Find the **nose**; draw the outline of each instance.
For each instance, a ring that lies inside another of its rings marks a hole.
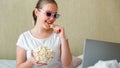
[[[48,19],[50,19],[50,21],[55,21],[57,19],[52,16]]]

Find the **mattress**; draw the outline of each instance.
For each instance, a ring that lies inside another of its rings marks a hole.
[[[0,68],[16,68],[16,60],[10,60],[4,59],[0,59]],[[81,65],[80,65],[76,68],[81,68]],[[78,58],[81,58],[82,59],[80,55]]]
[[[0,68],[16,68],[16,61],[14,60],[9,60],[1,59],[0,62]]]

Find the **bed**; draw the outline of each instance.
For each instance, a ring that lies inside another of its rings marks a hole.
[[[2,59],[0,61],[0,68],[16,68],[16,60],[12,60]],[[77,68],[81,68],[79,65]],[[78,58],[80,58],[79,56]]]
[[[16,68],[16,60],[6,60],[2,59],[1,61],[0,59],[0,68]],[[77,68],[81,68],[79,65]]]
[[[0,68],[16,68],[16,60],[11,60],[1,59],[0,62]]]

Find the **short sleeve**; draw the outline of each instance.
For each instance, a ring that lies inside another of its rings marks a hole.
[[[21,34],[18,39],[16,45],[24,49],[25,49],[24,42],[25,38],[24,40],[24,36],[25,35]]]

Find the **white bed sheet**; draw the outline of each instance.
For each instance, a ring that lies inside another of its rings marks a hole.
[[[10,60],[4,59],[0,59],[0,68],[16,68],[16,60]],[[81,68],[81,65],[77,67],[77,68]],[[81,58],[80,56],[79,58]]]
[[[1,59],[0,62],[0,68],[16,68],[16,61],[15,60],[11,60]]]
[[[4,59],[0,60],[0,68],[16,68],[16,60],[2,60]],[[79,68],[81,68],[81,66],[76,67]]]

